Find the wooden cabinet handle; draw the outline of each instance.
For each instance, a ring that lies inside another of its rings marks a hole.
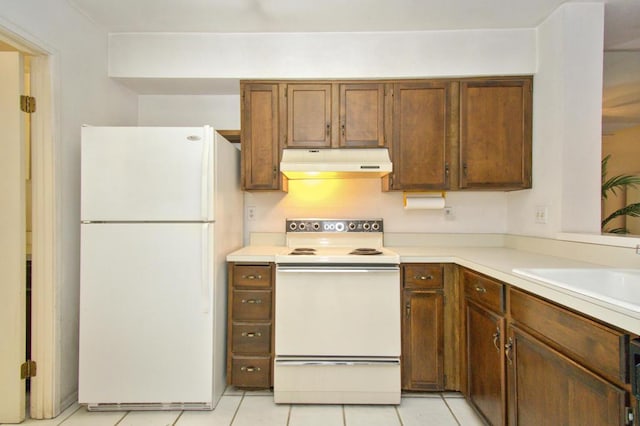
[[[248,366],[243,366],[242,368],[241,366],[241,371],[250,372],[248,373],[255,372],[260,372],[261,370],[261,368],[260,367]]]
[[[493,343],[498,352],[500,351],[499,343],[500,335],[501,333],[499,328],[496,328],[496,332],[492,335],[493,341]]]
[[[262,300],[260,299],[242,299],[241,302],[243,304],[261,304],[262,302]]]
[[[255,337],[260,337],[262,336],[261,332],[244,332],[240,334],[242,335],[240,336],[245,337],[251,338]]]
[[[245,279],[250,280],[262,279],[262,276],[260,275],[255,275],[251,274],[253,275],[245,275],[241,278]]]
[[[486,293],[486,288],[483,287],[479,285],[476,285],[475,288],[476,292],[481,293]]]
[[[505,346],[505,355],[510,366],[513,362],[511,355],[513,347],[513,341],[511,337],[508,339],[508,343]]]
[[[433,276],[431,275],[416,275],[415,274],[414,279],[419,280],[432,280],[433,278]]]

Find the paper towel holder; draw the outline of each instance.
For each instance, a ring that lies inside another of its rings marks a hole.
[[[403,207],[407,209],[407,200],[410,198],[429,199],[431,198],[446,199],[446,191],[430,191],[424,192],[412,191],[408,192],[403,190]]]

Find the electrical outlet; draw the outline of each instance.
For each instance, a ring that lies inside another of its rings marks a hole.
[[[536,206],[535,209],[535,223],[542,224],[546,224],[548,221],[548,207],[546,206]]]
[[[455,220],[455,217],[453,207],[449,206],[445,206],[444,208],[444,212],[445,220],[451,220],[449,221]]]
[[[250,221],[255,221],[256,219],[256,207],[254,206],[248,206],[247,209],[246,214],[247,212],[247,220]]]

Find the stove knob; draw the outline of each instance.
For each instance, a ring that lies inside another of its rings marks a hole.
[[[374,222],[372,225],[372,230],[374,231],[378,231],[380,228],[380,226],[378,222]]]
[[[365,223],[363,224],[363,228],[365,231],[369,231],[371,226],[369,223]]]
[[[298,227],[301,231],[305,229],[306,227],[305,223],[301,222]]]
[[[335,225],[335,227],[336,231],[341,232],[345,230],[345,224],[342,222],[337,222]]]
[[[290,222],[289,227],[289,229],[293,231],[294,230],[296,230],[297,226],[298,225],[294,222]]]
[[[350,222],[348,225],[348,229],[352,231],[356,229],[356,225],[355,222]]]
[[[316,223],[312,223],[314,224],[312,225],[314,230],[317,231],[320,229],[320,224],[318,222],[314,222]]]

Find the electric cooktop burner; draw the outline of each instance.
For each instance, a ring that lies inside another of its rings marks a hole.
[[[294,248],[292,252],[288,253],[291,255],[315,255],[316,249],[312,248]]]
[[[348,253],[354,255],[378,255],[383,253],[379,250],[374,248],[357,248],[352,251]]]

